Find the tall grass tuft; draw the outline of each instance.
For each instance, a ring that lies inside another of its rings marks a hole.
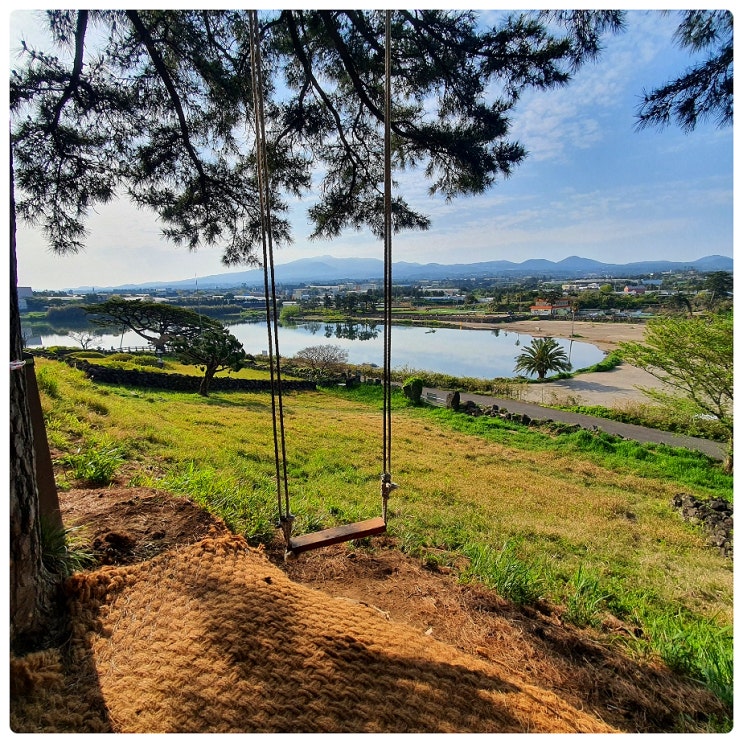
[[[470,564],[463,575],[464,579],[476,578],[481,581],[488,587],[496,590],[500,595],[516,604],[525,605],[536,603],[542,596],[544,579],[537,571],[519,558],[516,551],[517,545],[513,540],[508,540],[498,552],[488,545],[476,544],[467,545],[463,551],[470,560]]]
[[[63,577],[68,577],[73,574],[93,565],[95,561],[95,556],[83,547],[79,537],[81,527],[62,527],[52,524],[48,519],[41,517],[40,522],[40,529],[42,560],[44,567],[50,572]]]
[[[41,367],[36,370],[36,377],[39,390],[44,392],[50,397],[54,399],[58,399],[60,395],[59,384],[51,369],[48,367]]]
[[[120,447],[109,445],[95,446],[85,449],[80,449],[75,453],[67,455],[61,459],[62,464],[70,468],[74,478],[95,485],[107,485],[112,482],[115,472],[124,461]]]
[[[567,586],[569,593],[566,604],[566,609],[563,618],[579,627],[596,626],[600,610],[609,595],[601,591],[599,575],[586,569],[581,564]]]

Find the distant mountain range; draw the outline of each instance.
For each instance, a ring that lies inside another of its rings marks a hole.
[[[555,279],[602,278],[626,278],[669,271],[696,270],[700,272],[733,271],[733,258],[713,254],[691,262],[653,261],[612,264],[574,256],[555,262],[543,259],[532,259],[519,263],[502,260],[463,264],[451,264],[398,262],[393,264],[393,280],[397,283],[432,281],[536,276]],[[274,272],[276,283],[297,285],[308,283],[331,284],[380,280],[383,276],[383,262],[378,259],[354,258],[336,258],[329,256],[302,259],[276,266]],[[226,273],[178,281],[162,281],[122,285],[114,287],[96,287],[97,290],[172,289],[194,288],[197,284],[199,289],[226,289],[263,287],[263,270],[259,268],[245,271]],[[78,287],[79,292],[92,287]]]

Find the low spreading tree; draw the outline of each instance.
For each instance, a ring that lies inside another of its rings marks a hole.
[[[566,372],[571,370],[572,366],[565,351],[554,338],[534,338],[529,346],[523,349],[522,353],[517,358],[514,372],[522,371],[532,375],[536,374],[541,381],[550,371]]]
[[[647,322],[644,343],[624,343],[619,345],[619,352],[625,361],[648,372],[662,383],[661,388],[639,388],[649,397],[670,410],[685,416],[713,416],[728,434],[729,451],[724,465],[727,471],[732,471],[733,421],[733,319],[731,314],[715,314],[707,317],[658,317]]]
[[[169,341],[169,347],[181,360],[187,363],[201,366],[204,371],[204,377],[200,385],[199,394],[207,397],[214,377],[218,372],[227,370],[238,371],[243,367],[246,359],[246,354],[240,341],[225,328],[213,327],[208,327],[195,336],[176,336]]]
[[[127,300],[117,297],[113,297],[105,302],[84,307],[84,310],[93,324],[109,327],[116,326],[133,331],[159,351],[164,352],[167,346],[177,338],[186,340],[195,338],[208,328],[219,330],[222,326],[216,321],[188,309],[163,303],[141,300]]]

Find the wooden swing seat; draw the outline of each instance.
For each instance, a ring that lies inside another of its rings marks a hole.
[[[302,535],[291,538],[289,551],[295,554],[343,542],[380,534],[386,532],[386,522],[381,516],[367,520],[330,528],[316,532]]]

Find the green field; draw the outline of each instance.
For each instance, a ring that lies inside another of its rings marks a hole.
[[[492,418],[472,418],[443,409],[413,406],[398,392],[393,398],[393,480],[400,486],[390,501],[389,532],[403,552],[427,563],[451,566],[463,581],[480,581],[519,604],[543,600],[565,607],[564,618],[578,625],[599,627],[607,613],[642,629],[642,636],[625,640],[634,654],[661,656],[671,667],[704,683],[732,704],[733,563],[705,545],[702,530],[683,521],[671,506],[675,493],[732,499],[732,479],[710,460],[692,452],[620,441],[583,431],[559,435]],[[36,364],[49,440],[60,468],[59,488],[71,487],[98,466],[127,484],[153,486],[187,496],[222,518],[255,544],[273,539],[277,516],[270,395],[251,393],[212,393],[207,399],[197,395],[93,384],[80,372],[58,362],[38,359]],[[378,515],[381,456],[381,388],[364,386],[284,395],[289,487],[298,533]]]

